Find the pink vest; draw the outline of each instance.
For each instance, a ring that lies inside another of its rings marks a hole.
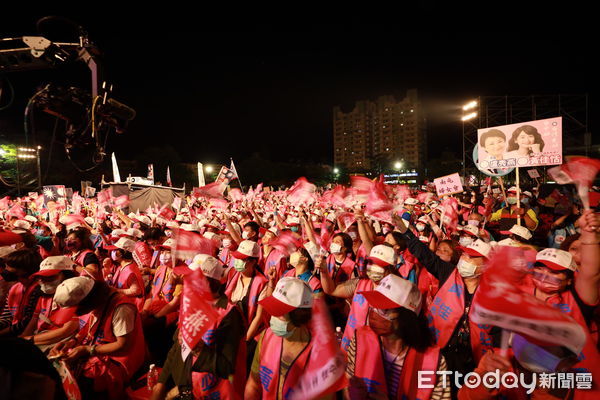
[[[53,296],[43,295],[39,297],[36,312],[45,317],[38,317],[38,320],[36,332],[39,332],[56,329],[61,327],[75,316],[76,307],[60,307],[55,304],[53,305]],[[50,320],[52,323],[47,323],[45,319]]]
[[[318,279],[313,275],[311,275],[311,277],[307,283],[308,283],[311,288],[313,292],[322,288],[320,280]],[[295,269],[291,269],[284,274],[285,277],[296,277],[296,271]]]
[[[71,257],[76,264],[83,268],[85,269],[83,270],[81,271],[80,276],[90,277],[96,280],[96,279],[92,274],[88,272],[85,268],[84,260],[86,256],[90,253],[93,253],[93,251],[88,249],[83,249],[75,258]],[[97,268],[101,268],[100,264]]]
[[[142,311],[145,300],[144,291],[145,286],[140,272],[138,267],[135,263],[131,263],[123,267],[117,267],[115,274],[112,279],[113,286],[119,289],[125,289],[129,288],[128,284],[129,278],[133,275],[138,284],[139,288],[142,290],[142,294],[132,298],[138,310],[138,311]]]
[[[262,389],[262,399],[278,399],[279,379],[284,379],[282,394],[285,399],[290,391],[296,384],[298,380],[308,368],[308,362],[313,343],[312,338],[303,351],[298,356],[290,367],[285,377],[280,377],[280,366],[281,356],[283,349],[283,338],[274,335],[269,327],[265,332],[262,341],[260,352],[259,373],[259,378]]]
[[[172,274],[168,277],[166,276],[169,269],[166,265],[160,265],[156,271],[154,277],[151,290],[151,296],[153,300],[155,299],[162,298],[168,302],[170,302],[173,298],[174,287],[171,282]],[[169,281],[165,281],[166,278]]]
[[[337,285],[352,278],[352,274],[356,265],[354,261],[350,257],[346,257],[342,264],[336,272],[335,268],[336,266],[335,262],[335,258],[333,254],[330,254],[327,259],[327,267],[330,274],[335,284]]]
[[[248,325],[250,325],[256,314],[259,296],[265,286],[268,282],[267,278],[258,272],[255,272],[249,291],[248,304],[248,313],[244,316],[247,320]],[[238,282],[239,277],[241,276],[241,272],[236,272],[226,286],[225,295],[230,299],[234,289]],[[265,314],[265,322],[266,320],[266,312]]]
[[[10,312],[12,316],[12,323],[13,325],[19,322],[23,316],[23,313],[25,308],[29,302],[30,297],[33,292],[39,285],[37,281],[33,281],[28,287],[24,287],[24,285],[20,282],[18,282],[11,287],[8,294],[7,301],[7,305]]]
[[[367,253],[364,244],[361,244],[358,249],[356,254],[357,258],[356,261],[356,265],[358,269],[360,279],[361,278],[365,278],[367,277],[366,272],[366,267],[368,254]]]
[[[258,263],[261,265],[263,273],[267,274],[269,270],[273,267],[275,267],[277,272],[277,280],[285,274],[287,269],[287,263],[286,258],[280,251],[276,249],[272,249],[266,258],[265,258]]]
[[[427,312],[428,323],[437,344],[440,348],[444,348],[454,332],[456,326],[464,313],[465,308],[464,297],[465,286],[463,281],[456,268],[439,290]],[[492,338],[488,335],[492,326],[475,324],[469,317],[470,337],[474,360],[478,362],[486,351],[493,347]]]
[[[246,345],[245,338],[242,334],[236,357],[236,365],[232,383],[227,379],[220,378],[210,373],[204,372],[192,372],[193,394],[195,399],[241,399],[243,396],[246,378]],[[236,306],[230,303],[225,309],[218,309],[218,317],[204,335],[202,339],[207,346],[212,345],[214,340],[214,333],[223,319]],[[196,363],[197,357],[193,357],[192,363]]]
[[[122,304],[132,304],[132,302],[128,297],[116,293],[110,298],[110,302],[106,307],[103,305],[100,310],[95,310],[83,317],[84,325],[76,337],[81,340],[81,345],[105,344],[115,342],[116,338],[113,333],[112,326],[113,313],[117,307]],[[126,369],[129,379],[140,368],[145,359],[146,347],[140,317],[136,311],[135,324],[134,330],[130,333],[134,336],[130,349],[126,350],[126,354],[119,356],[110,356],[108,357],[122,365]],[[96,320],[93,326],[90,326],[90,316],[92,315],[102,320]]]
[[[358,328],[366,325],[367,321],[369,306],[365,297],[358,292],[373,290],[374,286],[372,281],[369,279],[360,279],[352,301],[350,312],[341,342],[341,347],[344,352],[346,352],[354,335],[355,330]]]
[[[382,393],[389,399],[380,340],[370,327],[365,326],[356,330],[356,352],[354,377],[363,381],[369,393],[373,392]],[[434,388],[418,388],[418,371],[437,371],[440,357],[440,348],[434,345],[423,352],[410,348],[403,363],[396,399],[414,400],[419,399],[429,399]],[[435,373],[429,383],[435,386]]]

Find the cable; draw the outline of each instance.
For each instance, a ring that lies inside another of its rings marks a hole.
[[[33,104],[36,97],[49,88],[50,84],[47,84],[44,88],[40,90],[32,96],[29,100],[25,109],[24,116],[24,126],[25,140],[25,144],[28,145],[28,133],[29,135],[28,119],[30,108]]]
[[[96,104],[100,96],[96,96],[93,101],[92,105],[91,116],[92,134],[92,138],[96,138],[96,133],[95,114]]]
[[[8,103],[4,106],[2,106],[0,107],[0,111],[2,111],[9,108],[13,103],[15,98],[15,93],[14,88],[12,84],[8,78],[2,78],[7,82],[8,86],[10,95],[10,99]],[[0,94],[2,93],[0,90]]]
[[[56,117],[51,140],[49,149],[47,165],[43,181],[46,181],[50,168],[52,156],[53,147],[55,140],[57,130],[59,122],[60,122],[60,118]]]

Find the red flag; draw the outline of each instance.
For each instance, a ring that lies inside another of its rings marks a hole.
[[[214,242],[196,233],[177,228],[171,228],[174,232],[173,236],[176,243],[175,247],[172,250],[173,258],[184,259],[191,259],[198,254],[203,254],[214,255],[215,251]]]
[[[290,393],[290,399],[312,399],[319,398],[343,389],[348,383],[345,374],[346,360],[335,337],[332,323],[330,319],[324,297],[316,297],[313,304],[313,313],[310,325],[311,337],[315,339],[307,366],[297,383]]]
[[[199,198],[197,197],[214,198],[221,198],[226,186],[226,184],[222,182],[214,182],[209,184],[202,187],[197,187],[193,189],[193,196]]]
[[[356,189],[356,195],[355,193],[356,200],[361,203],[365,203],[368,199],[369,193],[372,191],[375,184],[373,181],[368,178],[360,176],[351,176],[350,180],[352,188]]]
[[[312,203],[314,200],[314,195],[316,191],[316,186],[308,181],[304,177],[300,177],[294,184],[287,192],[287,198],[290,203],[297,206],[306,203]]]
[[[447,232],[450,233],[457,231],[458,221],[458,203],[457,198],[449,197],[443,201],[441,205],[444,207],[444,212],[442,216],[442,222],[446,227]]]
[[[269,244],[274,248],[278,250],[286,256],[288,256],[302,246],[302,242],[301,237],[297,234],[293,232],[288,231],[284,231],[274,240]]]
[[[391,221],[391,212],[393,209],[393,205],[389,198],[386,196],[385,187],[386,186],[383,182],[379,181],[372,185],[372,187],[368,195],[368,200],[365,209],[365,213],[381,220]]]
[[[356,223],[356,218],[354,214],[350,212],[346,212],[338,215],[338,218],[340,222],[342,222],[346,231],[355,221]]]
[[[478,290],[474,298],[471,316],[472,321],[479,324],[489,324],[526,335],[534,341],[564,345],[579,354],[586,341],[586,334],[582,327],[566,313],[550,305],[519,289],[527,272],[526,254],[520,249],[507,246],[500,246],[492,254],[480,281]]]
[[[229,195],[232,201],[235,202],[242,201],[243,199],[243,195],[240,189],[236,188],[230,190]]]
[[[114,198],[114,205],[119,208],[126,208],[129,203],[129,198],[127,195],[123,195],[116,198]]]
[[[579,196],[581,199],[585,209],[589,209],[589,189],[597,174],[600,169],[600,160],[583,157],[567,157],[567,163],[560,166],[549,169],[548,173],[558,184],[567,184],[574,183],[577,188]]]
[[[157,215],[162,218],[166,219],[167,221],[171,221],[176,215],[177,214],[166,205],[163,205]]]
[[[7,216],[14,216],[18,218],[23,218],[27,215],[26,214],[21,206],[17,204],[16,204],[10,208],[7,213]]]
[[[209,301],[212,297],[208,283],[199,267],[184,277],[183,293],[179,321],[181,340],[182,357],[184,361],[200,341],[205,333],[213,324],[218,315]]]
[[[430,192],[422,192],[417,195],[417,200],[421,203],[428,204],[431,200],[433,198],[434,194]]]
[[[135,245],[134,252],[132,253],[134,261],[137,263],[140,268],[149,267],[152,261],[152,253],[149,247],[146,243],[142,241],[138,241]]]

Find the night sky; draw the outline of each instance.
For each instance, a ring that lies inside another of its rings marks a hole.
[[[476,30],[470,32],[397,30],[391,31],[365,27],[352,33],[331,26],[307,24],[302,31],[284,27],[258,26],[207,30],[203,25],[173,20],[141,19],[137,22],[120,16],[111,20],[69,15],[88,30],[92,41],[104,52],[107,77],[115,86],[114,97],[138,112],[127,133],[109,138],[109,151],[115,151],[123,157],[144,147],[171,145],[178,151],[183,161],[212,163],[244,158],[258,151],[263,157],[281,161],[292,159],[332,163],[332,106],[339,105],[349,111],[356,100],[375,99],[381,95],[393,94],[400,100],[408,88],[418,88],[429,115],[429,152],[433,158],[447,148],[459,153],[461,132],[459,106],[477,95],[581,94],[591,93],[590,115],[597,114],[597,101],[591,92],[592,78],[598,72],[590,54],[591,38],[585,34],[541,32],[535,30],[512,33]],[[72,78],[64,70],[10,73],[10,78],[17,92],[17,100],[11,108],[0,113],[4,133],[14,133],[21,129],[24,105],[36,87],[49,80]],[[3,20],[0,31],[2,38],[35,33],[35,16]],[[83,85],[88,84],[86,68],[80,64]],[[589,124],[594,131],[596,117],[592,116]]]

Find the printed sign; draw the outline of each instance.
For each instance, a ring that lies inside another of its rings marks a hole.
[[[530,177],[534,179],[539,178],[540,178],[540,175],[537,169],[531,169],[527,171]]]
[[[517,167],[527,167],[563,164],[562,149],[562,117],[553,118],[482,129],[478,129],[478,169],[497,169]]]
[[[437,194],[439,196],[449,195],[464,192],[460,177],[458,173],[453,174],[434,179],[434,182]]]

